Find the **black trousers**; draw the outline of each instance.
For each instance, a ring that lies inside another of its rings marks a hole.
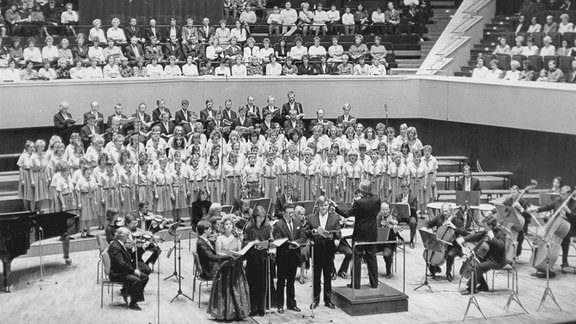
[[[343,239],[342,239],[339,244],[337,251],[343,254],[344,258],[338,270],[338,274],[343,273],[347,273],[350,263],[352,260],[352,249],[347,240]]]
[[[284,289],[286,289],[286,304],[287,308],[293,308],[297,306],[295,299],[295,286],[294,288],[295,278],[298,266],[298,262],[278,262],[277,265],[277,302],[276,306],[279,308],[284,306]]]
[[[123,282],[131,299],[130,300],[131,303],[142,302],[144,301],[144,289],[147,284],[149,279],[148,275],[141,272],[139,277],[134,274],[119,276],[110,275],[110,280],[116,281]]]
[[[484,273],[488,272],[489,270],[502,268],[502,265],[497,264],[497,263],[490,259],[480,262],[476,267],[476,269],[474,281],[475,288],[480,286],[487,287],[487,283],[484,278]],[[472,278],[468,281],[467,285],[469,290],[471,288],[471,284]]]
[[[363,257],[366,261],[368,269],[369,281],[371,287],[378,287],[378,267],[377,263],[376,254],[377,249],[376,245],[359,245],[361,246],[356,246],[356,250],[354,256],[353,281],[353,286],[360,289],[361,260],[362,261]]]
[[[331,297],[332,285],[331,274],[333,266],[333,262],[334,252],[323,249],[314,248],[313,263],[313,286],[314,302],[319,303],[320,299],[320,285],[321,276],[323,277],[324,283],[323,291],[325,303],[331,302]]]

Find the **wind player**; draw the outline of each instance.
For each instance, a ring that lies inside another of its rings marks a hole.
[[[533,206],[528,208],[528,212],[542,212],[554,210],[556,212],[560,207],[567,199],[571,199],[566,206],[566,219],[570,222],[571,226],[570,232],[563,240],[561,244],[562,250],[562,260],[561,267],[564,268],[568,266],[568,251],[570,246],[571,238],[576,230],[576,200],[573,198],[571,198],[572,190],[570,186],[563,186],[560,190],[560,197],[556,198],[553,202],[548,205],[537,207]]]
[[[465,237],[460,237],[456,239],[456,242],[461,245],[465,242],[480,242],[477,244],[487,243],[489,249],[486,255],[478,260],[479,262],[475,268],[474,286],[472,288],[472,278],[468,281],[466,290],[461,291],[462,295],[466,295],[471,294],[473,288],[475,293],[481,291],[489,291],[488,285],[484,278],[483,274],[492,269],[501,269],[506,263],[505,245],[506,235],[504,230],[497,226],[498,218],[492,214],[483,219],[484,231],[469,235]]]
[[[314,244],[312,253],[313,257],[313,288],[314,300],[309,308],[314,309],[318,307],[320,298],[320,280],[322,275],[324,280],[324,303],[327,308],[335,309],[335,305],[331,301],[331,290],[332,292],[331,274],[335,250],[334,239],[339,239],[341,235],[340,228],[340,219],[335,213],[329,213],[329,203],[325,196],[319,196],[316,202],[319,211],[308,216],[302,234],[302,240],[309,239],[313,239]]]
[[[295,215],[295,209],[293,203],[287,203],[284,208],[281,219],[274,224],[273,229],[273,235],[275,240],[282,238],[287,238],[288,242],[277,248],[276,267],[277,265],[277,301],[276,305],[280,314],[284,313],[283,307],[284,303],[284,289],[286,286],[286,301],[287,309],[297,312],[302,311],[297,306],[295,298],[295,292],[294,285],[297,269],[300,264],[300,248],[302,227],[302,223]]]
[[[444,203],[441,207],[441,214],[426,223],[427,228],[439,230],[437,229],[444,225],[451,227],[455,232],[455,238],[462,236],[466,236],[468,233],[465,229],[465,223],[462,216],[454,213],[452,208],[448,203]],[[445,253],[446,263],[446,277],[449,282],[453,281],[452,269],[456,255],[462,256],[462,251],[459,245],[455,244],[457,241],[453,241],[451,246],[447,248]],[[436,273],[439,273],[443,270],[438,266],[430,265],[430,271],[434,277]]]

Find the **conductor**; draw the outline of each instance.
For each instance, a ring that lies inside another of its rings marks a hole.
[[[346,210],[340,209],[333,201],[329,201],[335,208],[336,213],[347,218],[353,216],[355,217],[355,223],[352,237],[355,242],[373,242],[377,241],[377,216],[380,210],[381,200],[373,194],[370,180],[363,180],[359,186],[360,198],[354,201],[350,209]],[[378,268],[376,256],[377,249],[377,245],[359,245],[356,249],[354,258],[352,284],[347,285],[356,289],[360,289],[360,280],[361,260],[365,258],[368,269],[370,288],[378,288]]]

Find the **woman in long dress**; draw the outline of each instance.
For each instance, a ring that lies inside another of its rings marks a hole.
[[[246,270],[250,294],[251,316],[263,316],[265,312],[267,301],[268,285],[270,285],[271,300],[275,302],[275,292],[271,275],[273,267],[267,258],[268,251],[262,243],[266,243],[273,238],[272,233],[272,228],[267,220],[267,214],[262,206],[257,206],[253,211],[251,220],[244,231],[244,243],[255,242],[255,246],[248,251],[247,256]],[[267,277],[270,277],[268,281],[267,286]],[[267,270],[267,263],[269,267]]]
[[[426,213],[426,206],[425,195],[427,188],[427,177],[428,171],[426,167],[422,162],[422,159],[420,153],[415,153],[413,161],[409,169],[411,189],[416,196],[419,204],[418,209],[422,215]]]
[[[422,162],[426,167],[428,171],[427,180],[427,189],[425,194],[426,202],[434,202],[437,195],[436,186],[436,181],[438,166],[438,162],[436,158],[432,154],[432,147],[429,145],[425,145],[423,149],[424,151],[424,157],[422,158]]]
[[[219,270],[214,276],[208,309],[208,313],[217,320],[244,320],[250,312],[251,307],[250,303],[249,290],[242,264],[242,260],[236,258],[232,252],[238,252],[242,247],[242,233],[238,234],[235,230],[233,219],[231,216],[225,216],[222,222],[223,228],[223,233],[216,238],[215,247],[217,255],[227,255],[232,257],[222,263]]]
[[[43,140],[37,140],[35,144],[36,152],[33,158],[32,170],[33,170],[34,191],[34,195],[36,207],[40,212],[45,212],[49,210],[50,204],[50,183],[48,171],[47,169],[49,161],[44,151],[46,145]]]
[[[401,184],[403,183],[404,179],[407,174],[407,170],[406,166],[402,162],[401,154],[398,152],[394,154],[389,168],[390,184],[390,197],[389,202],[396,202],[396,197],[400,194]]]
[[[216,202],[220,203],[222,200],[222,169],[220,166],[220,159],[218,155],[211,155],[209,159],[209,164],[207,170],[206,186],[208,190],[209,194],[212,199],[212,202]]]
[[[92,237],[90,230],[90,226],[96,224],[97,218],[95,211],[98,202],[95,198],[95,194],[98,190],[98,185],[94,176],[93,176],[90,168],[84,168],[82,171],[82,175],[77,182],[75,188],[78,199],[78,207],[80,210],[80,219],[83,223],[84,227],[82,232],[81,237]]]
[[[26,141],[25,147],[25,151],[21,154],[16,164],[19,166],[20,183],[18,187],[18,195],[20,199],[24,202],[24,205],[27,210],[34,211],[35,209],[35,205],[34,190],[35,184],[33,174],[33,166],[34,152],[35,148],[34,143],[30,141]]]

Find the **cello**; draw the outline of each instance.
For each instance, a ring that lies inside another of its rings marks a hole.
[[[567,205],[570,200],[576,196],[576,192],[572,192],[565,200],[555,212],[544,227],[544,236],[537,236],[537,240],[533,252],[530,263],[538,272],[545,272],[551,268],[555,263],[558,257],[559,252],[561,248],[561,243],[568,233],[569,233],[571,226],[567,219],[566,219]],[[543,227],[538,223],[541,229]]]

